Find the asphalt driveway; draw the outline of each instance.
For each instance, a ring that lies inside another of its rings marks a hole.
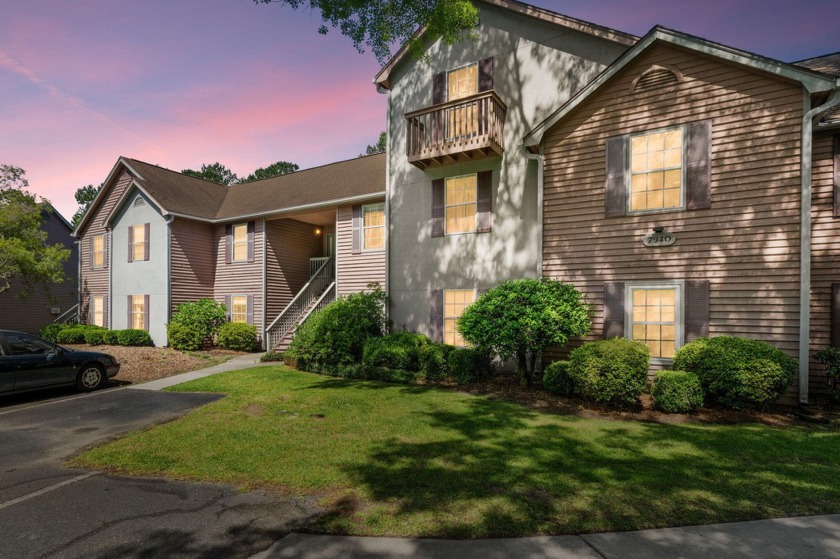
[[[42,402],[30,398],[22,403],[0,399],[0,557],[30,558],[41,557],[131,558],[150,557],[247,557],[265,548],[319,512],[311,500],[304,498],[277,498],[261,492],[242,493],[232,486],[153,479],[116,477],[93,471],[64,468],[63,461],[84,449],[127,432],[172,419],[222,396],[209,394],[173,393],[118,388],[81,395],[49,396]]]

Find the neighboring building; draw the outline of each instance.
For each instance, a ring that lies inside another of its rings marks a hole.
[[[809,373],[810,351],[824,348],[828,341],[831,283],[838,280],[837,223],[832,221],[831,134],[823,132],[830,124],[812,125],[805,113],[823,103],[839,87],[836,77],[791,64],[785,64],[662,28],[654,28],[618,61],[524,138],[525,147],[545,157],[544,190],[545,209],[543,263],[544,274],[576,284],[596,310],[592,337],[622,336],[643,341],[650,349],[654,369],[669,366],[676,348],[700,336],[735,335],[762,339],[801,359],[799,399],[806,402],[809,393],[825,389],[823,379]],[[812,156],[802,146],[815,138],[813,190],[809,186]]]
[[[49,212],[43,212],[42,229],[47,232],[47,245],[63,244],[71,251],[69,259],[64,264],[65,281],[50,285],[48,294],[40,285],[28,290],[29,296],[24,299],[19,297],[21,290],[13,279],[12,289],[0,294],[0,329],[8,329],[37,334],[41,328],[50,324],[64,315],[71,316],[78,301],[78,289],[76,280],[78,276],[78,251],[72,235],[72,227],[60,213],[54,209]]]
[[[521,138],[637,41],[636,37],[511,0],[475,0],[480,12],[476,39],[449,46],[438,40],[424,51],[429,61],[417,59],[403,49],[374,78],[376,85],[388,91],[388,200],[389,224],[388,283],[391,300],[390,317],[396,325],[423,332],[440,341],[460,342],[454,320],[480,292],[510,278],[541,276],[541,217],[537,165],[521,147]]]
[[[156,345],[167,345],[166,325],[179,304],[208,297],[226,305],[231,320],[255,325],[261,336],[267,332],[267,347],[285,347],[295,326],[315,308],[339,296],[365,289],[370,282],[385,286],[385,154],[354,159],[268,179],[227,187],[124,157],[120,158],[75,232],[81,247],[81,320],[115,329],[136,328],[148,330]]]

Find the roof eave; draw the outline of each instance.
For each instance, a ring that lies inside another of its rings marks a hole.
[[[71,234],[74,237],[78,238],[81,232],[91,219],[95,210],[99,205],[106,195],[106,191],[110,189],[112,182],[117,175],[117,170],[122,166],[126,168],[137,178],[143,178],[127,162],[125,156],[120,156],[112,168],[95,197],[77,226]]]

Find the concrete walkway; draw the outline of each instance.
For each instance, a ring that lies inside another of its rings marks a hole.
[[[279,364],[270,362],[262,363],[259,360],[263,353],[255,353],[235,357],[223,363],[205,368],[176,375],[141,384],[131,385],[125,388],[131,389],[150,390],[160,390],[175,385],[220,373],[260,366],[269,366]]]
[[[445,558],[476,559],[617,559],[621,558],[646,559],[709,559],[751,558],[760,559],[792,558],[813,559],[840,559],[840,515],[827,515],[700,526],[585,535],[484,540],[449,540],[345,537],[312,535],[293,533],[280,540],[267,550],[252,557],[252,559],[379,559],[386,558],[441,559]]]

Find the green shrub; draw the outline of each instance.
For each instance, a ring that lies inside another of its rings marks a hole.
[[[43,338],[50,341],[54,342],[58,342],[57,335],[62,331],[69,328],[74,325],[59,323],[54,323],[48,325],[44,327],[40,330],[38,335]]]
[[[225,306],[211,299],[201,299],[193,302],[189,302],[178,305],[175,313],[171,318],[168,329],[171,329],[172,325],[176,324],[176,337],[179,341],[184,340],[191,347],[180,347],[172,343],[170,335],[170,343],[174,349],[189,350],[199,349],[205,345],[211,345],[213,336],[218,333],[219,329],[226,321],[226,311]],[[197,348],[194,342],[196,336],[200,337],[201,343]]]
[[[383,367],[370,366],[359,364],[350,364],[333,367],[325,374],[336,377],[357,380],[367,380],[403,384],[407,384],[415,381],[418,377],[417,371],[410,371],[402,369],[394,369]]]
[[[479,382],[489,377],[493,373],[491,355],[487,352],[479,349],[469,348],[456,348],[449,353],[448,362],[450,373],[457,384],[462,385],[474,382]]]
[[[634,405],[646,386],[649,357],[648,349],[645,345],[635,341],[622,338],[615,338],[585,343],[571,352],[568,372],[576,392],[587,400],[608,405]]]
[[[376,337],[368,339],[363,346],[362,363],[369,366],[382,367],[415,371],[420,371],[420,351],[432,342],[424,335],[406,331],[398,331],[382,337]]]
[[[420,369],[420,376],[428,382],[438,382],[443,380],[450,375],[448,360],[450,353],[457,348],[450,345],[431,343],[420,348],[418,357]]]
[[[702,407],[704,400],[704,393],[699,379],[696,374],[690,372],[674,370],[664,370],[656,373],[652,388],[653,404],[654,408],[669,413],[683,413],[692,412]]]
[[[169,346],[177,350],[186,351],[194,351],[202,349],[206,338],[200,330],[191,324],[186,324],[178,322],[167,324],[167,333]]]
[[[260,358],[260,362],[284,362],[284,354],[281,352],[276,352],[270,351],[263,354]]]
[[[552,363],[546,367],[543,377],[543,385],[546,390],[555,394],[563,396],[573,396],[575,393],[574,383],[569,373],[570,361],[558,361]]]
[[[797,371],[797,361],[768,343],[752,339],[728,336],[710,338],[700,338],[685,345],[676,352],[672,368],[696,373],[709,401],[733,409],[759,407],[781,398]]]
[[[77,326],[66,328],[58,332],[56,336],[56,342],[62,344],[80,344],[85,343],[85,334],[88,330]]]
[[[225,349],[240,351],[253,351],[257,344],[257,334],[255,325],[243,323],[228,322],[221,326],[217,335],[217,341],[220,346]]]
[[[836,402],[840,401],[840,348],[834,347],[829,347],[817,353],[815,357],[817,361],[824,365],[826,380],[827,380],[832,400]]]
[[[103,344],[108,345],[120,345],[119,339],[119,335],[117,330],[107,330],[103,332]]]
[[[382,336],[385,328],[384,312],[386,300],[384,292],[377,286],[373,285],[372,291],[353,294],[330,303],[320,311],[313,313],[304,324],[299,327],[291,344],[286,353],[287,362],[294,362],[299,369],[315,372],[327,372],[336,367],[360,363],[362,359],[365,342],[370,338]]]
[[[108,330],[95,330],[91,329],[84,332],[84,339],[87,344],[94,345],[105,345],[105,335]]]
[[[136,329],[125,329],[116,331],[117,335],[118,345],[125,346],[153,346],[154,344],[148,332],[144,330]]]

